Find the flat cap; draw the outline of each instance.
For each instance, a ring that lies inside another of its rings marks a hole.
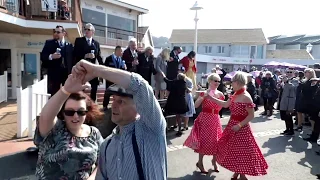
[[[133,97],[132,93],[127,90],[126,89],[115,84],[114,84],[110,86],[109,86],[106,91],[106,92],[110,94],[124,97],[128,97],[133,98]]]

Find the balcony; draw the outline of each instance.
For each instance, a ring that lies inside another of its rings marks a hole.
[[[123,30],[115,28],[104,26],[100,26],[94,25],[96,30],[94,38],[102,45],[109,46],[113,48],[116,46],[127,47],[128,45],[129,40],[132,38],[136,38],[137,40],[137,44],[138,48],[144,48],[144,44],[142,41],[145,34],[143,32],[139,32]]]
[[[64,26],[67,31],[69,39],[74,39],[80,36],[81,34],[82,20],[82,16],[80,8],[80,0],[66,0],[64,1],[58,0],[57,4],[49,4],[49,6],[44,5],[42,0],[0,0],[0,24],[1,28],[0,32],[13,33],[29,34],[33,34],[52,35],[52,30],[57,24]],[[51,11],[57,11],[55,12],[49,12]]]

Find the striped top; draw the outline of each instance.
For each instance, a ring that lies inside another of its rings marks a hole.
[[[137,110],[140,115],[135,122],[124,126],[120,134],[119,127],[116,127],[113,132],[105,141],[101,146],[99,158],[102,158],[103,164],[98,164],[99,167],[96,179],[101,180],[101,179],[118,180],[139,180],[133,148],[132,141],[132,134],[134,129],[140,154],[145,180],[166,180],[167,176],[166,129],[166,122],[161,110],[160,106],[153,94],[153,91],[150,85],[139,75],[135,73],[132,73],[130,86],[128,90],[132,91],[133,97]],[[111,140],[107,148],[106,145],[109,140]],[[102,173],[107,176],[108,177],[103,177]]]

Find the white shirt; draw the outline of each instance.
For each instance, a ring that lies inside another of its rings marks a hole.
[[[92,36],[91,38],[87,38],[86,36],[86,41],[88,42],[89,40],[89,45],[93,44],[92,43]]]

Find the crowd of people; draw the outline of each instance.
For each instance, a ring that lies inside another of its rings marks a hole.
[[[36,173],[38,179],[105,179],[162,180],[167,179],[166,122],[165,115],[172,114],[176,115],[176,125],[173,129],[178,128],[176,135],[181,136],[183,131],[188,129],[188,120],[196,114],[195,108],[202,107],[200,113],[196,118],[192,129],[184,145],[194,150],[199,156],[196,166],[204,174],[208,173],[203,164],[204,155],[212,156],[212,164],[215,173],[219,172],[219,165],[233,172],[232,179],[247,180],[247,175],[254,176],[259,176],[267,174],[268,165],[252,133],[249,122],[254,118],[254,112],[263,100],[264,110],[263,115],[272,116],[274,109],[274,105],[277,99],[281,117],[286,122],[286,130],[281,134],[286,135],[293,135],[295,131],[301,131],[309,121],[314,130],[307,141],[316,142],[319,137],[320,93],[316,72],[320,72],[320,67],[315,64],[315,69],[306,69],[302,72],[297,72],[291,68],[286,69],[284,74],[277,70],[273,76],[269,70],[261,71],[260,75],[254,79],[241,70],[235,73],[229,84],[232,92],[227,92],[226,84],[223,79],[226,74],[225,70],[217,66],[208,77],[206,90],[196,91],[200,88],[196,83],[196,54],[193,50],[180,60],[179,55],[182,51],[181,47],[165,48],[155,59],[152,47],[147,47],[142,51],[138,51],[135,39],[131,39],[127,49],[123,51],[120,46],[116,47],[113,54],[102,60],[99,43],[93,39],[94,29],[93,24],[85,24],[85,36],[76,39],[74,46],[64,39],[65,31],[62,26],[57,26],[54,32],[54,39],[46,42],[41,55],[42,64],[48,69],[48,91],[52,96],[42,110],[35,133],[34,141],[39,149]],[[100,132],[92,124],[103,116],[106,111],[101,111],[95,102],[97,89],[101,79],[106,79],[106,88],[103,106],[107,110],[111,96],[113,96],[111,107],[111,121],[117,126],[107,138],[103,139]],[[223,130],[220,121],[222,109],[229,108],[231,113],[228,125]],[[158,99],[167,99],[164,114],[158,102]],[[82,90],[91,87],[90,98]],[[294,128],[293,116],[297,117],[296,123],[298,127]],[[198,97],[193,101],[197,93]]]

